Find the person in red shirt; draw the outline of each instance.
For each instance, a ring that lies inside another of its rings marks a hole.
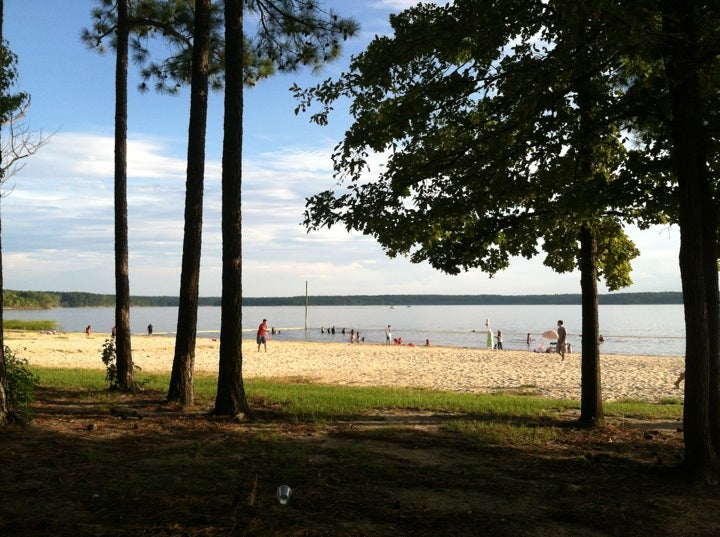
[[[268,330],[267,323],[267,319],[263,319],[262,323],[260,324],[258,328],[256,340],[258,345],[258,353],[260,350],[261,345],[263,345],[266,353],[267,352],[266,339],[267,334]]]

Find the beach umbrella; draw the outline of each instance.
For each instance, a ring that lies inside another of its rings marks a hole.
[[[556,331],[554,330],[548,330],[544,332],[543,331],[542,338],[547,339],[558,339],[558,335]]]

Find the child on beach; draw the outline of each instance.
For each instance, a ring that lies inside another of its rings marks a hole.
[[[686,375],[685,371],[682,371],[676,381],[674,383],[675,388],[678,389],[681,382],[685,380]]]

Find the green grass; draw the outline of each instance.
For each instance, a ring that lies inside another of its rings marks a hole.
[[[523,423],[517,423],[512,420],[500,421],[460,420],[448,423],[445,427],[446,430],[455,431],[470,439],[477,444],[490,445],[511,445],[515,446],[526,445],[541,446],[557,438],[559,432],[557,427],[547,426],[529,426]]]
[[[463,414],[472,420],[479,419],[509,423],[514,419],[545,419],[554,417],[569,409],[577,409],[580,404],[576,401],[501,394],[470,394],[407,388],[375,387],[351,387],[252,379],[245,381],[245,390],[251,400],[261,401],[296,420],[306,422],[353,418],[370,412],[385,411],[411,411],[456,414]],[[104,370],[62,369],[30,367],[39,376],[41,386],[78,389],[93,392],[105,390]],[[639,401],[604,403],[605,415],[641,419],[671,419],[682,417],[682,403],[678,400],[668,400],[661,403],[651,403]],[[215,398],[217,378],[213,375],[195,375],[195,398],[198,405],[212,405]],[[169,384],[169,374],[151,374],[137,371],[136,378],[146,390],[165,391]]]
[[[57,331],[59,326],[58,321],[46,320],[11,320],[3,320],[3,326],[5,330],[39,331]]]
[[[28,368],[40,377],[40,382],[41,386],[48,386],[62,388],[81,388],[87,390],[97,390],[105,388],[105,372],[101,370],[52,368],[31,366]]]
[[[340,387],[336,386],[252,380],[247,382],[246,389],[249,396],[261,398],[281,404],[286,410],[305,420],[320,420],[359,415],[370,410],[385,409],[396,409],[469,414],[481,416],[506,415],[522,417],[532,417],[557,413],[569,407],[578,406],[576,402],[516,396],[483,394],[468,394],[408,388],[368,387]]]
[[[643,401],[629,400],[613,402],[604,404],[604,410],[606,415],[610,415],[627,418],[648,419],[667,419],[682,418],[683,408],[682,399],[664,399],[657,403],[650,403]]]

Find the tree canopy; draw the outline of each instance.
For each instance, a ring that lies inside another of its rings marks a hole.
[[[347,185],[347,193],[326,191],[308,199],[305,224],[312,229],[337,223],[375,237],[390,255],[407,254],[413,262],[426,262],[450,274],[477,267],[491,275],[508,266],[512,256],[532,257],[545,250],[544,263],[560,273],[580,268],[583,297],[583,377],[580,421],[590,425],[602,419],[600,387],[597,281],[601,275],[612,290],[629,285],[630,262],[639,253],[622,228],[624,220],[638,218],[643,208],[634,195],[639,181],[624,182],[619,171],[626,154],[618,123],[606,120],[615,100],[616,70],[607,68],[595,52],[604,45],[585,37],[597,33],[585,10],[560,10],[550,2],[522,3],[467,0],[444,6],[420,5],[392,17],[393,36],[377,37],[338,81],[330,80],[311,90],[294,89],[304,110],[316,99],[326,107],[312,119],[325,124],[331,103],[342,97],[350,98],[354,122],[334,155],[336,176]],[[386,161],[384,170],[371,170],[371,160],[379,155]]]
[[[611,289],[629,283],[629,261],[638,253],[622,229],[626,221],[642,226],[672,221],[681,228],[680,263],[687,329],[686,464],[693,477],[716,483],[720,464],[720,350],[718,296],[718,241],[717,114],[720,9],[700,0],[632,3],[609,0],[573,1],[458,0],[444,6],[422,4],[391,18],[394,36],[378,37],[341,78],[307,90],[294,88],[303,111],[317,101],[324,107],[311,118],[323,124],[334,101],[349,97],[354,121],[333,156],[340,191],[324,191],[308,200],[304,224],[310,229],[339,224],[375,237],[390,255],[405,254],[450,273],[477,267],[491,274],[505,267],[512,255],[533,256],[543,248],[547,266],[568,271],[576,259],[582,271],[583,296],[596,294],[595,279],[602,274]],[[586,323],[583,303],[583,379],[585,375],[585,334],[596,331]]]
[[[244,62],[243,77],[245,84],[252,85],[278,71],[293,71],[305,65],[317,70],[326,62],[337,58],[341,52],[341,42],[357,33],[358,25],[354,20],[325,9],[316,0],[253,0],[243,2],[246,26],[244,30]],[[138,88],[142,91],[155,90],[161,93],[176,94],[184,86],[190,86],[192,55],[193,29],[195,8],[194,2],[187,0],[136,0],[129,2],[131,34],[130,45],[133,59],[140,67],[141,81]],[[210,87],[215,90],[223,88],[225,81],[225,50],[222,2],[212,1],[210,7],[210,23],[208,72]],[[103,52],[106,48],[104,41],[109,37],[109,47],[116,47],[114,32],[117,26],[117,15],[113,0],[98,0],[100,4],[93,11],[93,28],[83,32],[82,39],[89,46]],[[164,56],[158,56],[158,42],[163,44]]]
[[[307,90],[294,88],[303,111],[316,101],[325,107],[311,119],[326,124],[332,103],[343,96],[351,99],[352,124],[334,155],[336,176],[343,189],[325,191],[308,199],[305,223],[311,230],[340,223],[376,238],[390,256],[407,254],[413,262],[426,262],[450,274],[477,267],[491,275],[507,266],[512,256],[531,257],[545,250],[545,264],[560,272],[577,267],[577,239],[580,226],[590,226],[599,242],[598,267],[610,290],[629,285],[630,260],[639,254],[624,232],[623,225],[627,220],[647,224],[647,185],[621,170],[626,154],[619,125],[606,119],[614,100],[615,70],[597,76],[597,60],[577,35],[578,22],[556,21],[554,7],[542,2],[524,4],[524,9],[511,9],[513,3],[466,0],[445,6],[421,5],[391,17],[394,35],[377,37],[340,78]]]

